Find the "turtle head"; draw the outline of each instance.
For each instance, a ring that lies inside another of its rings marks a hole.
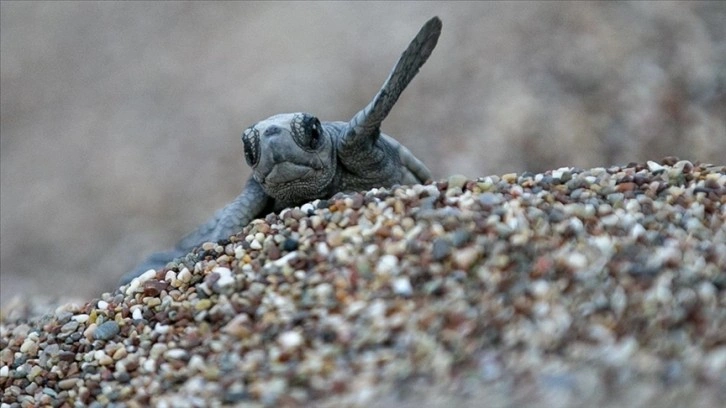
[[[242,135],[246,162],[252,168],[254,179],[259,182],[267,194],[279,201],[291,204],[300,203],[320,197],[325,192],[332,181],[335,173],[335,161],[332,137],[315,116],[305,113],[290,113],[276,115],[259,122],[245,130]]]

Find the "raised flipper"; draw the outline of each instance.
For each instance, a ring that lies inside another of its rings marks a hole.
[[[339,154],[342,158],[353,157],[360,154],[361,149],[368,150],[372,143],[376,141],[380,133],[380,125],[387,116],[403,91],[419,71],[430,55],[436,45],[441,32],[442,26],[441,20],[437,17],[432,17],[422,28],[403,53],[381,88],[370,103],[353,117],[348,124],[339,147]]]
[[[205,242],[214,242],[226,239],[239,232],[254,219],[265,214],[267,210],[272,210],[272,200],[263,190],[259,183],[250,177],[241,193],[234,201],[218,211],[214,216],[195,230],[182,238],[173,250],[153,254],[131,272],[122,277],[121,284],[125,284],[150,269],[158,269],[177,258],[183,257],[197,246]]]

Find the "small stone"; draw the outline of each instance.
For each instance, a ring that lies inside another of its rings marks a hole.
[[[161,304],[161,299],[160,299],[156,297],[145,297],[143,301],[149,309],[153,308]]]
[[[307,215],[311,215],[314,214],[315,210],[315,206],[311,203],[304,203],[300,208],[301,211]]]
[[[574,252],[569,254],[569,255],[566,259],[566,261],[573,270],[580,270],[584,269],[587,265],[587,257],[581,253]]]
[[[295,331],[288,331],[281,334],[278,338],[278,343],[283,350],[289,350],[296,349],[303,344],[303,337],[299,332]]]
[[[113,353],[112,358],[113,360],[117,361],[122,359],[126,357],[128,353],[124,347],[120,347]]]
[[[449,177],[448,182],[449,189],[450,188],[463,188],[466,183],[468,179],[466,176],[458,174]]]
[[[407,297],[412,295],[413,291],[412,286],[408,277],[399,277],[394,279],[392,283],[392,288],[394,292],[398,295],[405,296]]]
[[[107,321],[95,327],[96,329],[93,334],[93,337],[98,340],[108,340],[112,338],[118,334],[120,330],[119,324],[114,321]]]
[[[665,169],[663,166],[653,161],[647,161],[647,165],[649,170],[653,173],[656,174],[662,173]]]
[[[32,381],[37,377],[43,372],[43,370],[40,366],[36,365],[31,368],[29,373],[26,376],[29,381]]]
[[[186,360],[190,357],[187,351],[183,349],[177,348],[168,350],[164,353],[164,357],[168,359],[179,360]]]
[[[62,390],[67,390],[71,389],[75,387],[79,380],[76,378],[68,378],[70,379],[65,379],[58,382],[58,387]]]
[[[58,397],[58,393],[53,389],[48,387],[44,387],[42,393],[49,396],[53,399],[57,399]]]
[[[179,272],[178,277],[179,280],[185,283],[189,283],[191,279],[191,273],[188,268],[185,267]]]
[[[26,338],[26,339],[22,344],[20,348],[20,352],[26,354],[33,356],[35,356],[37,352],[38,348],[38,346],[36,342],[29,338]]]
[[[201,299],[196,303],[195,308],[198,311],[207,310],[212,307],[212,303],[210,299]]]
[[[72,319],[81,324],[87,323],[89,319],[89,315],[87,314],[77,314],[79,315],[74,315]]]
[[[502,199],[500,195],[488,192],[484,192],[479,197],[479,201],[483,208],[488,211],[491,210],[502,203]]]
[[[443,238],[437,238],[433,241],[432,254],[432,259],[435,261],[441,261],[447,257],[451,253],[452,245],[447,239]]]
[[[60,330],[60,335],[63,339],[69,335],[77,330],[79,326],[79,322],[74,320],[72,320],[62,326]]]
[[[156,297],[160,295],[162,291],[166,290],[169,286],[168,282],[164,281],[152,280],[143,283],[143,295],[147,297]]]
[[[333,295],[334,291],[333,286],[328,283],[322,283],[318,285],[317,285],[315,289],[315,292],[318,298],[322,301],[324,301],[328,299]]]
[[[236,316],[228,323],[222,328],[223,332],[231,335],[239,339],[243,339],[248,337],[252,332],[252,323],[249,316],[244,313]]]
[[[288,252],[297,250],[298,246],[298,241],[294,239],[288,238],[283,243],[282,249],[285,251],[289,251]]]
[[[395,255],[385,255],[380,258],[376,268],[377,273],[385,275],[395,274],[396,271],[397,273],[398,259]]]
[[[218,276],[211,285],[213,290],[217,293],[221,293],[226,292],[230,289],[234,289],[233,288],[235,281],[234,277],[230,269],[225,267],[216,267],[212,270],[212,274],[217,274]]]
[[[93,357],[100,365],[104,366],[109,365],[110,365],[114,363],[113,359],[109,356],[102,350],[96,350]]]
[[[453,256],[452,254],[453,261],[456,266],[465,270],[468,270],[478,258],[479,252],[477,248],[473,247],[468,247],[460,250],[454,251]]]

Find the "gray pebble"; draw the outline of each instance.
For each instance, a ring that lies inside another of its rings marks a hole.
[[[488,192],[480,194],[479,200],[480,204],[484,207],[485,210],[490,210],[494,207],[502,203],[502,199],[500,195]]]
[[[114,321],[107,321],[98,326],[94,332],[93,337],[98,340],[109,340],[115,336],[119,333],[120,329],[119,325]]]
[[[440,261],[447,257],[451,252],[452,246],[450,242],[446,239],[442,238],[436,238],[433,243],[432,255],[432,259],[436,261]]]

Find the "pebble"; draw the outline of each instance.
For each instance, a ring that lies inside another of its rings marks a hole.
[[[304,341],[304,339],[301,334],[296,331],[288,331],[281,334],[278,339],[278,343],[282,349],[288,351],[296,349],[302,345]]]
[[[400,277],[393,280],[392,284],[392,288],[395,294],[403,296],[411,296],[413,292],[412,286],[408,277]]]
[[[107,321],[97,326],[93,333],[93,337],[98,340],[110,340],[119,333],[120,329],[119,325],[114,321]]]
[[[373,189],[363,193],[340,194],[256,220],[226,244],[205,243],[202,248],[217,255],[169,269],[161,275],[152,270],[94,301],[50,309],[51,314],[28,314],[35,307],[4,308],[0,316],[0,397],[6,406],[220,406],[226,404],[250,406],[479,406],[483,400],[494,406],[622,406],[624,400],[638,406],[666,406],[675,399],[696,406],[717,406],[717,394],[726,388],[723,301],[726,296],[726,168],[669,158],[662,161],[591,169],[563,168],[539,174],[515,173],[472,180],[456,175],[436,184]]]
[[[178,349],[172,349],[168,350],[164,353],[164,357],[168,359],[179,360],[184,360],[188,359],[189,355],[187,351],[186,350],[177,348]]]
[[[383,275],[388,275],[395,274],[398,264],[398,258],[393,255],[383,255],[379,260],[376,269],[377,273]]]
[[[449,188],[460,188],[464,187],[464,186],[468,180],[469,179],[465,176],[461,175],[451,175],[448,180],[448,184]]]
[[[452,248],[452,244],[445,238],[437,238],[433,241],[432,254],[432,259],[435,261],[440,261],[446,258],[451,252]]]
[[[192,275],[189,269],[185,267],[178,274],[178,279],[183,282],[188,284],[191,280]]]

